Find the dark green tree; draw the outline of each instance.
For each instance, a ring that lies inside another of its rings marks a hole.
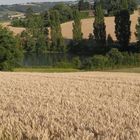
[[[69,21],[73,19],[73,9],[69,6],[63,3],[61,3],[56,5],[51,9],[53,10],[57,10],[60,16],[60,22],[63,23],[67,21]]]
[[[50,21],[51,25],[50,23],[51,31],[51,42],[52,40],[51,49],[53,51],[65,51],[66,48],[65,47],[64,39],[63,39],[61,30],[60,19],[59,13],[55,10],[51,10],[53,11],[50,11]]]
[[[82,39],[83,35],[81,27],[81,23],[80,14],[78,10],[75,10],[73,16],[74,14],[74,18],[73,29],[73,40],[76,42],[80,42]]]
[[[0,26],[0,70],[11,70],[15,67],[21,64],[22,57],[23,55],[22,50],[20,45],[20,41],[18,37],[19,36],[15,37],[13,36],[12,32],[11,32],[7,29]]]
[[[139,53],[140,51],[140,16],[138,19],[138,24],[136,26],[136,33],[135,34],[137,38],[137,48]]]
[[[86,0],[79,0],[78,5],[79,12],[80,11],[85,10],[89,10],[90,5],[88,1]]]
[[[129,43],[131,35],[130,26],[131,26],[130,15],[129,11],[128,10],[128,5],[127,0],[122,0],[122,6],[120,10],[120,11],[117,12],[115,16],[115,31],[116,37],[119,43],[120,44],[123,51],[129,51]]]
[[[49,34],[50,20],[50,16],[48,11],[44,13],[43,16],[43,31],[46,43],[47,49],[48,50],[50,50],[50,43]]]
[[[102,0],[103,4],[103,9],[107,10],[109,14],[115,15],[114,14],[118,11],[119,11],[122,6],[122,0]],[[128,5],[128,9],[131,14],[136,8],[137,6],[137,1],[135,0],[127,0]],[[98,0],[97,3],[99,2]],[[125,2],[124,0],[123,2]]]
[[[95,16],[95,20],[93,25],[94,29],[93,31],[96,42],[99,46],[104,47],[106,46],[106,26],[104,20],[104,14],[101,4],[98,4],[96,7]]]

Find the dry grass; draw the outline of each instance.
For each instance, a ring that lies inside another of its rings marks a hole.
[[[26,73],[0,73],[0,134],[1,140],[139,140],[140,138],[140,74],[110,73],[88,72],[90,73],[60,73],[56,74]]]

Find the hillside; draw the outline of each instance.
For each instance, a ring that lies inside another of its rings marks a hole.
[[[12,15],[18,13],[25,13],[26,11],[29,7],[32,8],[33,12],[35,13],[39,13],[47,10],[53,7],[58,4],[62,3],[63,2],[43,2],[39,3],[33,3],[21,4],[5,5],[0,5],[0,19],[3,20],[1,19],[5,20],[8,15]],[[68,4],[72,3],[70,1],[66,2],[68,1],[64,2],[63,3]]]

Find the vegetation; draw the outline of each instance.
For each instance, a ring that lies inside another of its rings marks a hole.
[[[114,0],[102,0],[102,5],[104,10],[105,9],[106,10],[108,15],[115,15],[122,7],[122,0],[116,0],[118,1]],[[128,10],[131,14],[137,7],[137,1],[135,0],[126,0],[128,4]]]
[[[1,140],[64,140],[73,139],[78,140],[105,140],[112,140],[115,138],[123,140],[139,140],[140,136],[139,119],[140,113],[139,109],[140,105],[139,99],[140,87],[140,81],[139,74],[119,73],[108,73],[104,72],[86,73],[55,73],[51,74],[35,73],[0,73],[0,88],[1,96],[0,100],[1,114],[0,121],[1,123],[0,128],[1,132],[0,137]]]
[[[79,69],[69,68],[55,68],[41,67],[24,67],[22,68],[16,68],[15,67],[14,72],[42,72],[40,73],[45,72],[49,73],[56,72],[79,72],[80,70]]]
[[[83,37],[81,26],[81,22],[80,15],[78,10],[74,11],[74,17],[73,30],[73,38],[74,42],[78,42],[82,40],[82,35]]]
[[[89,2],[83,0],[79,0],[78,5],[78,10],[81,11],[85,10],[89,10],[90,6]]]
[[[128,5],[127,0],[122,0],[122,8],[117,13],[115,16],[115,25],[116,23],[115,30],[116,36],[119,43],[120,44],[123,51],[129,51],[129,47],[128,47],[130,39],[131,34],[130,29],[131,23],[130,18],[130,14],[128,10]]]
[[[19,40],[18,41],[18,37],[14,37],[12,33],[13,32],[8,31],[7,29],[0,26],[0,69],[1,71],[5,70],[3,71],[11,70],[15,67],[21,64],[22,55],[22,51]]]
[[[65,46],[61,31],[60,20],[59,13],[56,11],[51,11],[50,15],[51,29],[51,38],[52,42],[51,46],[51,50],[56,51],[61,51],[59,52],[65,51]]]
[[[115,13],[115,31],[117,40],[116,42],[112,39],[111,35],[106,36],[106,27],[104,19],[104,7],[106,3],[103,0],[96,4],[95,11],[95,19],[93,25],[93,34],[89,34],[89,39],[83,39],[81,24],[81,12],[74,8],[64,4],[60,4],[55,6],[48,11],[44,12],[40,14],[35,14],[33,10],[29,7],[26,11],[26,19],[14,20],[12,24],[14,24],[17,26],[23,25],[27,28],[20,36],[18,41],[21,45],[25,53],[34,53],[38,55],[41,55],[45,53],[69,53],[75,56],[70,59],[66,60],[59,60],[55,64],[54,62],[52,67],[66,68],[87,69],[91,70],[102,69],[106,69],[119,67],[131,65],[132,66],[139,66],[139,59],[138,54],[140,51],[139,46],[140,42],[139,31],[139,22],[136,28],[137,30],[136,35],[138,39],[138,43],[131,45],[129,42],[131,36],[130,27],[131,23],[130,21],[129,0],[121,0],[121,7],[119,7]],[[73,40],[68,41],[63,38],[61,31],[61,23],[73,19],[74,19],[73,26]],[[48,33],[50,29],[50,34]]]
[[[101,4],[98,4],[96,7],[95,20],[93,25],[94,27],[94,32],[93,30],[94,34],[95,40],[96,41],[98,46],[101,47],[105,47],[106,45],[106,28],[104,20],[104,14]]]

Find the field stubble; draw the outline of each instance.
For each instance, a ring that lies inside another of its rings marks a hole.
[[[33,73],[0,73],[0,139],[3,140],[126,140],[140,140],[140,74],[112,73],[86,72],[84,73],[54,73],[49,74]]]

